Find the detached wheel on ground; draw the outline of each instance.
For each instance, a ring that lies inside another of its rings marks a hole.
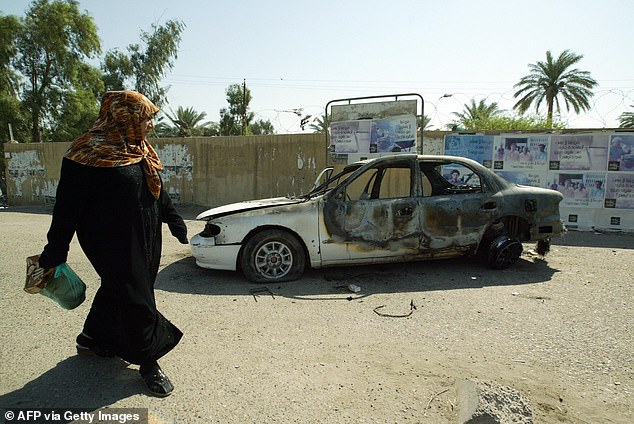
[[[487,262],[488,266],[494,269],[506,269],[515,263],[519,258],[523,250],[522,244],[517,240],[506,235],[502,235],[494,239],[490,245],[487,257]]]
[[[251,237],[245,245],[240,260],[241,268],[246,278],[253,282],[260,283],[291,281],[300,278],[304,271],[306,262],[303,247],[294,235],[282,230],[271,229],[260,232]]]

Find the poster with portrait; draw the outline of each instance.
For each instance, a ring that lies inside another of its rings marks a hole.
[[[400,152],[416,152],[416,140],[417,136],[416,119],[415,115],[402,115],[380,119],[373,119],[371,123],[371,129],[369,143],[369,153]]]
[[[447,155],[465,157],[472,159],[489,168],[492,168],[493,141],[494,137],[490,135],[455,135],[446,135],[444,139],[444,154]]]
[[[587,192],[588,200],[588,207],[593,208],[601,208],[604,206],[606,187],[607,174],[604,172],[599,172],[595,173],[584,173],[584,185]]]
[[[608,136],[604,134],[580,134],[574,135],[551,135],[551,149],[549,161],[549,170],[587,170],[602,171],[606,170],[607,159],[608,155]]]
[[[634,209],[634,174],[628,173],[611,173],[613,172],[607,174],[606,190],[605,195],[605,208],[630,209]]]
[[[494,169],[498,170],[513,171],[540,170],[547,170],[549,147],[549,135],[501,135],[494,138],[494,148],[493,157]]]
[[[634,171],[634,135],[620,134],[610,135],[609,149],[608,170],[611,171]]]
[[[565,172],[553,172],[549,173],[547,188],[558,191],[565,197],[561,203],[562,207],[574,208],[601,207],[605,193],[603,189],[605,182],[605,173],[587,173],[575,171],[569,171]]]
[[[355,103],[332,105],[328,133],[330,141],[328,149],[338,157],[342,157],[354,160],[357,156],[367,158],[370,153],[379,153],[417,152],[417,123],[416,119],[418,100],[399,100],[397,101],[381,101],[366,103]]]

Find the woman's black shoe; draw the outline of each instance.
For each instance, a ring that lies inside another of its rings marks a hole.
[[[149,390],[154,396],[165,397],[170,395],[174,388],[168,377],[165,374],[157,363],[147,366],[142,365],[139,371]]]
[[[115,357],[112,353],[98,345],[96,341],[89,336],[83,333],[82,333],[76,337],[76,346],[78,355],[83,355],[105,357]]]

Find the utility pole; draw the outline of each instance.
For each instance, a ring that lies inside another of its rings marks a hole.
[[[244,79],[243,82],[243,90],[242,109],[242,136],[246,135],[246,79]]]

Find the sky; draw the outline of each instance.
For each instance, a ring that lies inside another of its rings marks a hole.
[[[570,128],[616,128],[621,113],[634,110],[634,57],[632,53],[634,0],[393,0],[389,1],[357,0],[288,1],[284,0],[170,0],[79,0],[79,8],[93,17],[102,41],[103,52],[115,49],[125,52],[128,45],[140,42],[141,31],[150,32],[152,24],[160,25],[171,19],[181,20],[186,25],[174,67],[162,81],[169,86],[167,111],[191,107],[200,112],[206,112],[208,121],[219,121],[219,109],[228,106],[225,91],[229,85],[246,83],[252,94],[251,109],[258,119],[270,119],[278,133],[312,132],[308,127],[300,128],[300,118],[311,114],[309,121],[323,114],[329,101],[347,98],[415,93],[424,98],[423,112],[431,118],[431,129],[444,129],[471,100],[497,103],[502,110],[511,111],[515,103],[513,86],[529,72],[529,64],[545,60],[548,49],[556,57],[566,49],[584,56],[576,67],[589,72],[598,84],[590,101],[592,110],[578,115],[563,108],[560,119]],[[1,0],[2,14],[24,16],[31,2],[22,0]]]

